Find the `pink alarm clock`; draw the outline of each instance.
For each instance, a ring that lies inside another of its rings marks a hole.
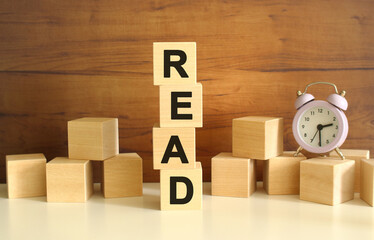
[[[345,96],[345,91],[339,93],[335,84],[324,82],[313,82],[315,83],[308,84],[303,92],[299,91],[297,93],[297,99],[295,103],[295,108],[298,110],[293,120],[292,128],[295,139],[300,146],[295,154],[296,157],[300,151],[304,149],[310,152],[320,154],[327,153],[335,149],[339,156],[344,160],[344,156],[339,149],[346,139],[348,132],[348,121],[344,112],[348,108],[348,103],[344,96]],[[324,84],[333,86],[336,92],[327,97],[327,101],[315,100],[314,96],[306,92],[309,87],[316,84]]]

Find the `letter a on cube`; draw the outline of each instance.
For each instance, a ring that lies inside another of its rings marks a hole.
[[[188,84],[196,84],[196,42],[158,42],[153,44],[153,53],[154,75],[154,85],[165,85]]]
[[[194,168],[196,160],[195,145],[195,128],[161,128],[156,124],[153,129],[153,165],[154,169]]]

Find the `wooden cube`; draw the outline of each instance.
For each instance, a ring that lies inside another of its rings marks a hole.
[[[360,174],[361,187],[360,198],[370,205],[370,206],[374,206],[374,159],[362,159],[361,162],[361,176]]]
[[[352,160],[343,160],[327,158],[314,158],[306,160],[300,162],[300,199],[303,200],[319,203],[330,205],[334,205],[354,199],[354,174],[355,162]]]
[[[123,153],[104,161],[103,164],[103,176],[102,189],[104,197],[107,198],[129,197],[136,196],[142,196],[143,192],[143,181],[142,162],[142,158],[136,153]]]
[[[245,117],[233,119],[232,142],[233,156],[248,158],[259,160],[266,160],[278,156],[283,153],[283,118],[248,116],[250,117]]]
[[[80,160],[70,159],[63,157],[58,157],[47,163],[46,171],[47,169],[47,202],[85,202],[89,199],[93,192],[93,181],[92,166],[90,160]]]
[[[96,160],[104,160],[114,156],[119,153],[118,118],[82,118],[74,120],[68,122],[68,142],[69,158],[73,159]]]
[[[355,162],[355,186],[354,188],[355,192],[360,192],[360,168],[361,170],[360,164],[362,159],[369,159],[370,157],[370,151],[368,150],[347,149],[340,149],[343,154],[347,159],[354,160]],[[329,156],[337,158],[339,158],[338,154],[334,151],[330,153]]]
[[[263,181],[263,185],[266,192],[270,195],[286,195],[299,194],[300,182],[300,161],[305,160],[307,158],[300,153],[297,157],[293,157],[295,152],[289,151],[285,151],[283,154],[277,157],[271,158],[267,161],[263,161],[264,165]]]
[[[196,84],[196,42],[154,42],[153,45],[153,65],[154,85],[165,85],[188,84]]]
[[[190,168],[195,168],[196,157],[195,148],[195,128],[161,128],[156,124],[153,129],[153,165],[154,169],[167,169]]]
[[[199,84],[189,85],[176,85],[160,86],[160,127],[202,127],[203,123],[202,104],[202,86],[199,82]]]
[[[190,169],[162,169],[160,172],[161,210],[198,210],[202,208],[202,171],[201,162],[196,162],[196,168]]]
[[[211,177],[212,195],[217,196],[240,197],[249,197],[256,189],[256,181],[255,164],[255,160],[244,158],[233,157],[231,153],[223,152],[212,158],[211,167]]]
[[[29,197],[46,196],[46,159],[43,154],[39,153],[40,154],[31,154],[9,155],[6,156],[6,170],[7,176],[8,198],[20,198]]]

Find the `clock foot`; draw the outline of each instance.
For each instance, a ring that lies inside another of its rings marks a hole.
[[[294,157],[297,157],[298,155],[303,149],[300,145],[299,147],[294,155]]]
[[[345,159],[345,157],[339,148],[337,148],[339,147],[335,148],[336,153],[340,156],[343,161]]]

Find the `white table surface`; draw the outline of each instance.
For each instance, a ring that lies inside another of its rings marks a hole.
[[[268,196],[262,188],[261,183],[257,191],[249,198],[214,197],[210,195],[211,183],[204,183],[203,211],[159,211],[159,183],[145,183],[143,197],[111,199],[104,199],[99,190],[99,185],[95,185],[95,193],[87,203],[47,203],[45,197],[17,199],[7,199],[6,184],[0,184],[0,239],[39,239],[63,240],[80,239],[171,239],[175,240],[182,239],[311,239],[374,239],[374,209],[359,199],[357,193],[354,200],[333,207],[299,200],[297,195],[283,196]]]

